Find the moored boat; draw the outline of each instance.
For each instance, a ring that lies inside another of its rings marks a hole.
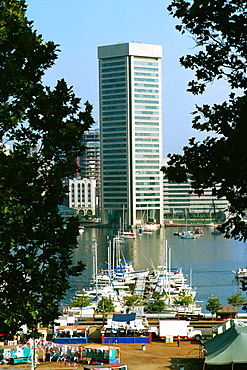
[[[179,237],[182,239],[197,239],[199,236],[199,234],[196,234],[191,231],[187,231],[185,232],[180,234]]]
[[[235,274],[236,278],[241,279],[247,279],[247,268],[239,268],[235,271],[233,270],[231,271]]]
[[[129,238],[133,239],[136,238],[135,233],[130,231],[124,231],[119,233],[120,238],[125,238],[123,239]]]

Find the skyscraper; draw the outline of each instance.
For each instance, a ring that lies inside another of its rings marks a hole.
[[[122,222],[127,225],[143,224],[149,222],[162,223],[162,175],[160,171],[162,156],[162,70],[161,66],[162,50],[161,46],[136,43],[125,43],[98,47],[99,71],[100,134],[101,140],[101,188],[102,224]]]
[[[83,134],[82,140],[82,144],[85,146],[85,150],[83,154],[79,159],[79,163],[78,164],[80,168],[79,176],[83,179],[90,179],[96,180],[96,215],[98,215],[100,204],[100,135],[98,127],[97,129],[91,129]]]

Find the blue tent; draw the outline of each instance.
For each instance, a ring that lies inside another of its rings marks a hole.
[[[119,322],[127,322],[134,321],[136,318],[136,313],[132,313],[130,314],[113,314],[113,316],[112,321]]]

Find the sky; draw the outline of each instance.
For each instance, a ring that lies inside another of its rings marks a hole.
[[[191,113],[197,104],[220,102],[226,98],[226,88],[221,84],[209,86],[205,95],[196,97],[186,91],[187,84],[193,77],[193,72],[182,67],[178,61],[181,56],[195,52],[195,44],[190,34],[182,35],[174,29],[178,21],[170,16],[167,10],[170,1],[165,0],[25,0],[28,7],[27,17],[34,22],[33,28],[42,35],[44,41],[53,41],[59,45],[60,52],[55,66],[46,72],[44,83],[49,86],[54,87],[57,80],[64,78],[69,86],[73,86],[75,94],[82,99],[82,106],[87,99],[93,106],[93,118],[98,123],[98,71],[97,48],[99,46],[129,42],[162,45],[163,49],[162,65],[163,69],[163,99],[162,103],[163,111],[163,158],[169,153],[182,153],[182,148],[188,143],[188,139],[194,136],[201,141],[209,133],[201,133],[192,129],[191,124],[192,117]]]

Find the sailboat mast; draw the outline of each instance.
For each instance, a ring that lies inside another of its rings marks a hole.
[[[124,212],[124,204],[123,206],[123,221],[122,232],[126,231],[125,230],[125,222],[124,215],[125,217]]]
[[[97,269],[98,271],[97,262],[97,243],[93,244],[95,245],[95,269],[96,285],[96,296],[98,296],[98,280]]]

